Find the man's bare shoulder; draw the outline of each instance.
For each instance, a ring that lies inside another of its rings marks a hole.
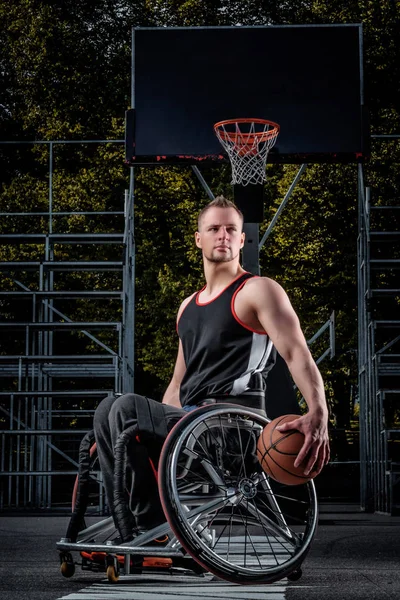
[[[268,277],[254,277],[247,280],[245,285],[243,289],[249,294],[263,294],[267,293],[275,295],[283,294],[285,293],[281,285],[274,280]]]
[[[284,307],[289,301],[288,297],[282,286],[274,280],[268,277],[255,277],[248,280],[243,288],[242,300],[250,307],[251,307],[257,312],[261,310],[268,309],[275,310],[275,308],[279,306]]]
[[[266,277],[257,277],[249,280],[244,287],[245,294],[242,298],[243,304],[252,309],[257,316],[263,328],[271,335],[274,326],[271,320],[282,322],[292,322],[295,318],[295,313],[287,294],[281,285],[273,279]]]

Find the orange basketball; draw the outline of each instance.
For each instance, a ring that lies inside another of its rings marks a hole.
[[[294,467],[294,462],[304,442],[304,435],[300,432],[294,429],[283,432],[278,431],[276,427],[292,420],[296,419],[300,416],[289,414],[277,418],[272,421],[265,427],[260,436],[257,443],[257,457],[264,471],[272,478],[280,483],[287,485],[296,485],[306,483],[316,475],[311,472],[308,476],[304,476],[304,466]]]

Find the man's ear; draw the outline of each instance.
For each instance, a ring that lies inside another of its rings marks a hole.
[[[201,248],[200,234],[199,232],[195,232],[195,242],[197,247],[200,248]]]
[[[241,244],[240,248],[243,248],[245,240],[245,232],[242,232],[241,237]]]

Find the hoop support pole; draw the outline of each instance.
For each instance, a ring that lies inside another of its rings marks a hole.
[[[275,214],[272,220],[263,236],[259,245],[259,249],[260,251],[272,231],[280,215],[288,201],[297,183],[307,166],[307,164],[302,164],[293,181],[290,187]]]
[[[198,165],[192,165],[192,169],[199,181],[204,190],[207,194],[208,197],[211,201],[215,199],[214,195],[197,166]]]

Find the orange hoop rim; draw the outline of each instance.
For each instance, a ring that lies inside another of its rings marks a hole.
[[[280,130],[280,126],[275,122],[269,120],[257,118],[239,118],[237,119],[230,119],[218,122],[214,124],[214,130],[224,141],[228,140],[237,145],[238,138],[243,138],[243,145],[253,144],[256,139],[260,142],[266,141],[277,136]],[[226,125],[237,125],[244,123],[255,123],[265,125],[269,125],[272,127],[268,131],[247,133],[245,132],[229,132],[220,128],[222,128]]]

